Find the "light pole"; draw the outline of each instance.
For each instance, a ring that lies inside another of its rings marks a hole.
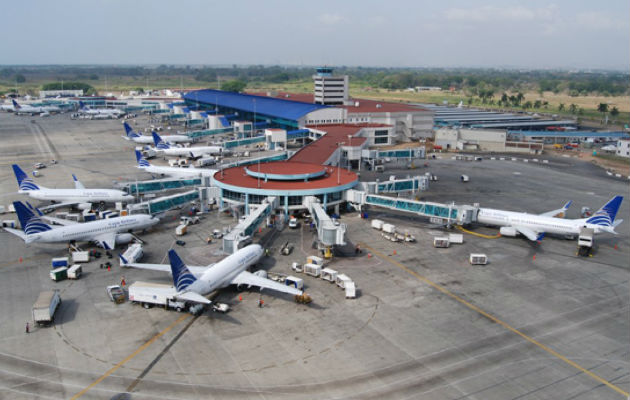
[[[341,152],[341,148],[340,146],[345,144],[345,142],[337,142],[338,154],[338,163],[337,168],[338,172],[337,176],[338,180],[337,184],[339,185],[340,183],[340,168]]]
[[[352,147],[352,143],[351,141],[352,135],[347,135],[348,137],[348,144],[351,148]],[[350,171],[350,167],[351,167],[349,156],[348,155],[346,160],[348,165],[348,172]]]

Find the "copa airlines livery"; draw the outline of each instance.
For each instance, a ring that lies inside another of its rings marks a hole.
[[[561,209],[551,211],[540,215],[484,208],[480,208],[477,217],[477,222],[486,225],[499,226],[501,235],[506,236],[516,236],[520,234],[532,241],[540,241],[547,234],[563,235],[569,237],[575,237],[579,235],[581,228],[593,228],[595,233],[609,233],[616,234],[614,228],[624,220],[615,220],[616,216],[623,199],[623,196],[615,196],[604,205],[589,218],[575,219],[564,219],[559,217],[564,215],[572,202],[569,202]]]
[[[86,105],[81,101],[79,101],[79,113],[87,115],[96,116],[100,116],[113,117],[117,118],[125,114],[125,112],[119,109],[114,108],[114,109],[101,108],[93,109]]]
[[[154,144],[153,136],[143,135],[134,131],[130,125],[126,121],[123,124],[125,130],[126,136],[122,136],[127,140],[129,140],[139,144]],[[161,137],[165,142],[170,143],[182,143],[191,142],[193,139],[186,135],[167,135]]]
[[[3,228],[7,231],[23,239],[27,244],[34,243],[42,243],[87,241],[92,242],[106,249],[114,249],[115,245],[129,243],[133,238],[131,232],[146,229],[158,223],[159,219],[150,215],[140,214],[112,218],[82,223],[45,216],[37,209],[26,205],[20,202],[13,202],[22,230]],[[48,224],[45,220],[64,225],[56,228]]]
[[[149,173],[180,178],[212,177],[217,171],[217,170],[201,168],[187,167],[176,167],[156,166],[152,165],[145,159],[140,151],[135,150],[136,160],[139,168]]]
[[[223,147],[219,146],[182,147],[174,147],[170,144],[165,142],[156,132],[152,132],[152,134],[156,150],[167,156],[183,156],[191,158],[199,158],[205,155],[220,155],[224,153]]]
[[[46,114],[53,113],[61,111],[59,107],[53,106],[34,106],[26,104],[25,105],[21,105],[14,100],[12,100],[13,106],[13,110],[15,114],[29,114],[33,115],[38,114]]]
[[[180,300],[208,304],[212,303],[205,296],[219,289],[232,285],[249,287],[254,286],[294,295],[302,295],[303,291],[290,286],[284,285],[266,278],[266,271],[251,273],[246,271],[250,266],[258,262],[263,254],[263,248],[257,244],[252,244],[241,249],[217,263],[206,266],[186,266],[174,249],[168,252],[170,264],[152,264],[128,263],[121,255],[121,265],[142,269],[154,270],[172,273],[174,288],[155,288],[164,295],[172,296]]]
[[[79,208],[88,209],[91,207],[90,203],[94,203],[107,202],[111,203],[118,202],[134,202],[134,197],[120,190],[108,189],[86,189],[78,180],[74,174],[73,177],[75,184],[75,189],[52,189],[37,185],[17,164],[12,164],[13,170],[18,183],[19,188],[18,193],[27,195],[32,198],[40,200],[59,202],[56,207],[72,205],[79,205]]]

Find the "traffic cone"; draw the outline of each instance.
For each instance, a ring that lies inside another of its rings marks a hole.
[[[242,301],[242,295],[239,295],[238,299],[240,300],[238,301]]]
[[[533,259],[534,262],[536,259],[536,254],[534,254],[532,259]]]
[[[393,252],[393,255],[396,255],[397,253],[395,249]]]
[[[369,258],[373,257],[372,256],[371,252],[370,254],[369,252],[367,256],[369,257],[367,258]]]
[[[618,246],[616,243],[614,246],[615,251],[616,250],[618,250]],[[21,258],[20,259],[21,261]]]
[[[21,257],[19,257],[19,263],[22,263],[23,262],[23,258]]]
[[[260,227],[259,226],[259,231],[257,232],[261,233],[262,232],[262,228]]]

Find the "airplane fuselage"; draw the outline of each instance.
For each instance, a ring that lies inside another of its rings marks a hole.
[[[133,201],[133,197],[119,190],[107,189],[46,189],[36,190],[20,190],[19,193],[23,194],[27,194],[32,198],[47,201],[87,203],[102,202],[120,202],[118,201],[128,202]]]
[[[147,167],[138,167],[149,173],[164,175],[173,177],[184,178],[211,177],[218,171],[216,170],[197,168],[185,168],[173,167],[157,166],[151,165]]]
[[[163,140],[168,143],[185,143],[193,141],[190,137],[183,135],[169,135],[167,136],[162,136]],[[153,144],[154,142],[152,136],[142,135],[141,136],[129,138],[131,140],[136,143],[143,144]]]

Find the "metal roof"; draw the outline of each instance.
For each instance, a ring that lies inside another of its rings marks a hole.
[[[576,125],[576,120],[530,120],[532,121],[520,122],[491,123],[478,124],[474,124],[470,126],[473,128],[499,128],[522,127],[534,127],[557,126],[572,125]]]
[[[189,92],[183,96],[184,100],[199,102],[211,105],[239,110],[246,112],[269,116],[294,121],[311,112],[328,107],[324,105],[307,103],[262,96],[208,89]]]
[[[509,130],[507,134],[518,135],[526,137],[569,137],[580,138],[582,137],[605,138],[609,137],[614,138],[623,138],[630,137],[629,133],[618,131],[513,131]]]

